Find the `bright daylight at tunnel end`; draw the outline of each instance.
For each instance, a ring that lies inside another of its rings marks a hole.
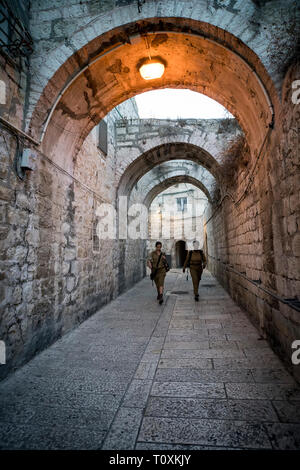
[[[300,5],[298,0],[30,0],[0,0],[0,450],[98,450],[109,465],[188,465],[198,462],[199,452],[240,451],[300,451],[300,56]]]

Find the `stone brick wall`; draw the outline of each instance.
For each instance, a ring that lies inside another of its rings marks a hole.
[[[154,198],[149,210],[149,238],[147,242],[148,252],[154,251],[157,239],[161,241],[163,245],[163,251],[171,257],[170,265],[173,269],[177,267],[177,262],[176,243],[184,240],[187,250],[193,249],[192,241],[196,238],[199,242],[201,250],[204,244],[203,221],[203,214],[208,202],[206,195],[198,188],[191,184],[185,183],[177,184],[162,192]],[[189,211],[185,212],[178,211],[176,197],[187,197],[187,202],[190,206]],[[171,229],[168,238],[166,236],[166,230]],[[193,233],[189,233],[192,229]],[[169,225],[165,226],[166,222]]]
[[[207,207],[206,220],[215,214],[206,227],[208,244],[209,268],[229,291],[233,298],[247,310],[253,321],[258,325],[263,336],[267,338],[299,380],[299,368],[293,366],[290,359],[292,352],[291,343],[300,337],[300,317],[298,312],[260,288],[264,288],[283,299],[299,299],[300,288],[299,230],[299,106],[292,103],[292,83],[299,75],[299,63],[289,69],[284,82],[282,97],[283,103],[282,115],[277,117],[277,125],[271,133],[253,176],[253,183],[239,204],[235,205],[230,197],[226,198],[220,208]],[[241,176],[241,171],[231,192],[232,196],[236,202],[240,198],[249,179]],[[240,275],[229,270],[234,268]]]
[[[193,145],[204,150],[208,157],[213,155],[212,163],[208,158],[207,163],[208,168],[213,169],[214,161],[221,163],[222,159],[222,153],[226,147],[228,141],[243,133],[235,119],[192,119],[178,120],[156,119],[131,119],[127,121],[116,121],[116,139],[118,166],[118,172],[121,177],[131,163],[143,154],[165,144],[175,143],[179,143],[183,144],[181,148],[182,156],[189,154]]]
[[[107,116],[108,132],[108,152],[106,156],[98,149],[98,132],[96,127],[85,141],[81,151],[73,162],[73,171],[55,166],[44,154],[38,154],[36,171],[28,171],[23,182],[15,175],[14,164],[16,153],[16,138],[7,130],[1,127],[0,142],[2,171],[0,184],[1,212],[0,226],[1,242],[0,337],[6,342],[7,364],[0,367],[0,377],[4,377],[14,368],[18,367],[97,310],[141,278],[145,274],[142,260],[136,266],[135,259],[144,257],[142,245],[133,244],[126,249],[124,255],[130,254],[125,263],[121,243],[116,240],[101,240],[96,251],[93,242],[93,231],[97,204],[108,202],[115,206],[115,138],[114,123],[122,114],[133,117],[138,116],[134,99],[121,105]],[[25,95],[18,95],[18,87],[7,104],[10,110],[14,100],[17,110],[22,110]],[[21,128],[23,115],[15,115],[14,123]],[[11,95],[14,89],[13,83],[9,88]]]
[[[151,194],[152,200],[156,193],[161,192],[164,187],[168,185],[170,179],[172,184],[176,184],[176,181],[183,180],[188,181],[190,178],[195,180],[195,184],[201,189],[205,191],[207,197],[212,198],[215,190],[217,186],[217,182],[211,173],[203,167],[193,162],[185,160],[179,160],[166,162],[155,167],[144,175],[134,186],[130,194],[129,203],[142,203],[147,204],[152,201],[148,198]]]

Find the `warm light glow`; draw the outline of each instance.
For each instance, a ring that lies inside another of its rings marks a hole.
[[[165,68],[164,64],[160,62],[156,61],[148,61],[148,62],[141,66],[139,70],[141,75],[143,79],[148,80],[160,78],[163,75]]]
[[[224,107],[209,97],[194,91],[187,89],[168,89],[161,89],[145,92],[135,96],[135,99],[138,107],[139,117],[142,119],[216,119],[235,118]]]

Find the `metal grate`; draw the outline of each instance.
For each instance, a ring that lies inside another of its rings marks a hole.
[[[22,23],[15,15],[13,11],[13,3],[9,4],[6,0],[0,0],[0,51],[4,53],[14,61],[18,57],[28,57],[33,51],[33,41],[31,35]]]

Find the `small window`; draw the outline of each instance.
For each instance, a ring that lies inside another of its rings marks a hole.
[[[101,120],[98,127],[99,127],[99,136],[98,145],[99,149],[103,152],[106,157],[107,153],[108,145],[108,140],[107,123],[103,120]]]
[[[186,212],[187,208],[187,197],[183,197],[179,198],[176,198],[177,202],[177,211],[180,212]]]

